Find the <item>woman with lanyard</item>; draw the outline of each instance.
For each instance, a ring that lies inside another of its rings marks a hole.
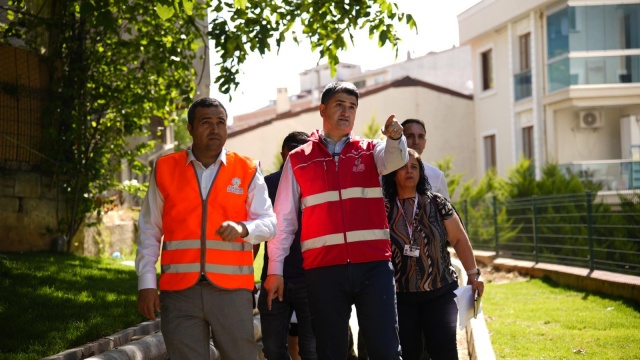
[[[392,256],[395,272],[399,331],[403,360],[419,360],[423,350],[423,343],[431,359],[458,359],[456,341],[457,308],[454,291],[458,286],[458,277],[452,265],[447,246],[451,244],[468,274],[468,283],[478,295],[482,296],[485,284],[481,281],[470,242],[459,218],[449,201],[439,194],[430,191],[430,185],[424,171],[424,166],[415,150],[409,149],[409,160],[406,165],[382,178],[383,188],[390,230]]]

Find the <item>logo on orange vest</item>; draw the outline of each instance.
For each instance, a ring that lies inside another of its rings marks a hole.
[[[353,172],[363,172],[365,169],[365,165],[363,164],[361,164],[361,159],[359,158],[355,161],[355,165],[353,168]]]
[[[243,194],[244,190],[239,186],[241,183],[241,182],[240,178],[237,178],[237,177],[232,180],[232,185],[229,185],[227,188],[227,192],[238,194]]]

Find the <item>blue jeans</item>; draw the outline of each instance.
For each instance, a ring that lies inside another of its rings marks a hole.
[[[322,360],[345,360],[348,354],[349,322],[352,304],[356,306],[359,326],[371,360],[401,360],[400,343],[398,335],[394,274],[393,267],[389,261],[376,261],[374,262],[329,266],[307,270],[305,274],[317,343],[318,357]]]
[[[271,311],[267,309],[267,295],[266,291],[260,291],[258,302],[258,307],[260,314],[263,348],[264,355],[269,360],[291,360],[288,352],[287,343],[291,317],[295,310],[298,323],[298,337],[299,355],[304,360],[313,360],[317,359],[316,348],[316,342],[311,323],[311,316],[309,308],[307,289],[305,283],[291,283],[285,281],[283,301],[273,298]]]

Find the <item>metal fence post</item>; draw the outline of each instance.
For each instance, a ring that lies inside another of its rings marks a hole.
[[[594,252],[593,233],[592,200],[592,194],[589,190],[586,193],[587,224],[588,237],[589,255],[589,267],[592,272],[595,268],[594,259]]]
[[[531,197],[532,205],[532,228],[533,232],[534,250],[535,263],[539,263],[539,249],[537,231],[537,200],[535,195]]]
[[[499,230],[498,225],[497,204],[497,198],[494,194],[493,199],[493,211],[494,231],[495,249],[496,257],[500,256],[499,255]]]

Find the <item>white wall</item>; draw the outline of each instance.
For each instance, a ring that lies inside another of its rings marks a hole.
[[[409,118],[417,118],[425,121],[427,128],[427,145],[423,156],[426,161],[432,164],[450,154],[453,158],[454,173],[466,173],[465,180],[475,176],[475,145],[473,125],[473,104],[471,100],[446,94],[422,87],[403,87],[399,88],[391,88],[361,98],[353,133],[360,136],[373,116],[381,126],[390,114],[394,113],[399,121]],[[302,114],[296,117],[283,120],[277,120],[254,130],[231,136],[226,143],[227,148],[259,160],[265,173],[274,170],[273,165],[274,158],[280,151],[282,140],[290,131],[303,131],[308,132],[322,128],[322,120],[317,109]]]
[[[568,109],[557,111],[554,117],[554,124],[556,137],[557,161],[561,164],[575,161],[604,160],[619,159],[623,158],[621,147],[620,118],[626,115],[640,114],[640,106],[634,105],[623,107],[605,107],[592,109],[600,112],[604,118],[603,127],[591,129],[580,128],[579,120],[580,111],[586,109]]]
[[[489,135],[496,135],[496,152],[497,170],[499,175],[505,175],[514,164],[514,152],[512,115],[511,110],[511,94],[510,90],[512,79],[512,74],[509,68],[508,33],[506,27],[476,39],[470,44],[472,51],[475,89],[474,98],[475,102],[476,134],[476,173],[482,176],[485,172],[483,141],[483,137]],[[493,55],[493,75],[494,89],[482,91],[482,75],[481,54],[491,48]]]
[[[469,46],[462,46],[435,53],[431,53],[382,68],[360,74],[346,80],[355,83],[364,80],[367,87],[388,81],[405,77],[407,76],[447,88],[465,94],[471,94],[473,91],[473,87],[471,63],[471,50]]]

